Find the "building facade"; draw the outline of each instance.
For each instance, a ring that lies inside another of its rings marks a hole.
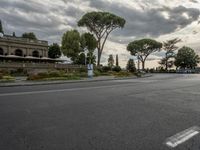
[[[48,43],[47,41],[37,40],[33,40],[25,38],[18,37],[7,35],[3,35],[1,36],[0,37],[0,55],[1,59],[10,59],[15,58],[26,59],[30,59],[34,60],[34,59],[38,60],[39,59],[47,59],[48,57]]]

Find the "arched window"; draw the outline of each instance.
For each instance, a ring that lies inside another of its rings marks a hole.
[[[18,56],[23,56],[23,54],[22,50],[18,49],[16,50],[15,51],[15,55]]]
[[[4,52],[2,48],[0,48],[0,55],[4,55]]]
[[[32,54],[33,57],[39,57],[39,52],[37,51],[33,51]]]

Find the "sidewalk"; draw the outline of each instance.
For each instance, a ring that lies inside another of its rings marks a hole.
[[[138,77],[135,76],[131,77],[124,77],[116,78],[113,76],[100,76],[98,77],[88,78],[84,78],[80,80],[67,80],[51,81],[27,81],[22,78],[21,80],[19,79],[18,79],[14,82],[10,82],[0,83],[0,87],[6,87],[23,86],[27,86],[42,85],[57,84],[72,83],[89,82],[96,82],[103,81],[118,80],[133,79],[137,79]],[[145,75],[141,77],[140,78],[152,77],[150,76],[153,76],[148,74],[146,75]]]

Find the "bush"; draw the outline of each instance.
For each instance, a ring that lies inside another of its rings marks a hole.
[[[47,72],[40,72],[42,73],[38,73],[37,75],[42,78],[46,78],[50,76],[49,75]]]
[[[80,68],[79,71],[80,72],[87,72],[87,68],[85,66],[84,68]]]
[[[57,72],[53,71],[55,72],[50,72],[48,76],[51,77],[61,77],[62,75],[62,73],[61,72]]]
[[[0,82],[11,82],[15,81],[15,78],[11,76],[7,75],[8,76],[1,76]]]
[[[100,76],[101,74],[101,72],[97,69],[98,70],[94,70],[94,76]]]
[[[102,68],[102,72],[107,72],[112,70],[110,66],[103,66]]]
[[[86,72],[78,73],[65,74],[64,72],[57,72],[53,71],[55,72],[43,72],[36,74],[30,74],[27,79],[28,80],[76,80],[81,78],[79,77],[86,77],[87,75],[87,73]]]
[[[121,71],[121,67],[119,66],[115,66],[112,70],[116,72],[120,72]]]
[[[2,74],[2,76],[7,75],[9,75],[10,74],[8,70],[2,69],[1,71],[0,69],[0,74]]]
[[[4,74],[0,73],[0,79],[3,79],[3,75]]]
[[[125,71],[120,71],[122,72],[115,72],[113,75],[116,77],[126,77],[133,76],[133,74],[129,72]]]

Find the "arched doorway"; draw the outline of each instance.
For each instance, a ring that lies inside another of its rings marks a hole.
[[[39,57],[39,52],[35,50],[35,51],[32,52],[32,56],[35,57]]]
[[[23,56],[23,54],[22,50],[18,49],[16,50],[15,51],[15,55],[18,56]]]
[[[4,52],[2,48],[0,48],[0,55],[4,55]]]

